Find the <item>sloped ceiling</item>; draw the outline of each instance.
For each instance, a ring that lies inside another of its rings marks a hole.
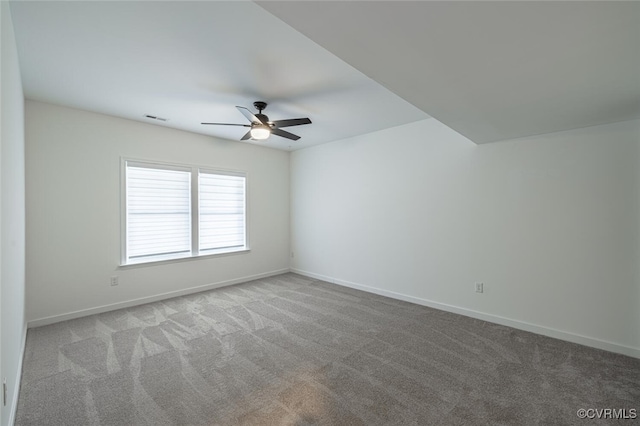
[[[359,70],[430,115],[477,143],[483,143],[640,118],[640,2],[593,2],[572,1],[562,2],[479,2],[391,1],[369,2],[267,1],[258,4]]]
[[[204,126],[200,122],[249,123],[234,106],[239,105],[253,109],[253,101],[260,100],[270,103],[265,112],[272,120],[309,116],[314,124],[286,129],[302,137],[296,142],[274,136],[265,141],[246,141],[272,148],[294,150],[429,118],[427,114],[352,67],[252,2],[197,1],[193,2],[169,1],[13,1],[11,5],[25,96],[30,99],[86,110],[222,138],[237,144],[248,129],[242,127]],[[165,123],[147,119],[145,114],[168,119]]]

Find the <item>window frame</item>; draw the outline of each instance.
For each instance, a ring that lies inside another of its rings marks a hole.
[[[120,168],[120,267],[125,267],[199,259],[234,254],[250,252],[249,237],[249,180],[248,173],[244,171],[215,167],[206,165],[186,164],[144,159],[121,157]],[[129,166],[134,167],[153,168],[163,170],[173,170],[190,172],[191,224],[191,249],[189,253],[178,255],[159,255],[139,260],[129,260],[127,250],[127,218],[128,214],[127,207],[127,170]],[[207,249],[200,253],[199,229],[200,225],[199,208],[199,177],[200,173],[216,174],[220,175],[244,177],[244,246],[238,247],[215,249]]]

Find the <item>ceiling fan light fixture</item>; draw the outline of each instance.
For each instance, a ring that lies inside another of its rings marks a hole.
[[[271,134],[271,131],[269,127],[265,125],[257,125],[252,127],[250,131],[251,137],[252,139],[257,140],[264,140],[268,139]]]

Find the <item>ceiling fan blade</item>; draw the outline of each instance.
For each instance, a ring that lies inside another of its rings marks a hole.
[[[275,128],[270,131],[274,135],[293,140],[297,140],[301,138],[298,136],[289,132],[282,130],[278,128]]]
[[[308,118],[295,118],[297,119],[292,119],[278,120],[271,122],[276,128],[288,127],[293,126],[310,124],[312,123],[310,119]]]
[[[257,117],[248,109],[244,107],[238,106],[235,107],[252,123],[262,123],[262,121]]]
[[[247,140],[251,139],[251,131],[249,131],[239,140]]]
[[[244,124],[240,124],[222,123],[200,123],[203,125],[219,125],[234,126],[251,127],[250,125]]]

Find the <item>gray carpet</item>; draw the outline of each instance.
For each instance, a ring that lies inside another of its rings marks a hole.
[[[310,279],[293,273],[247,283],[32,329],[28,333],[16,425],[313,425],[432,425],[620,424],[621,420],[584,420],[577,418],[577,409],[627,409],[615,415],[640,413],[640,364],[639,360]]]

